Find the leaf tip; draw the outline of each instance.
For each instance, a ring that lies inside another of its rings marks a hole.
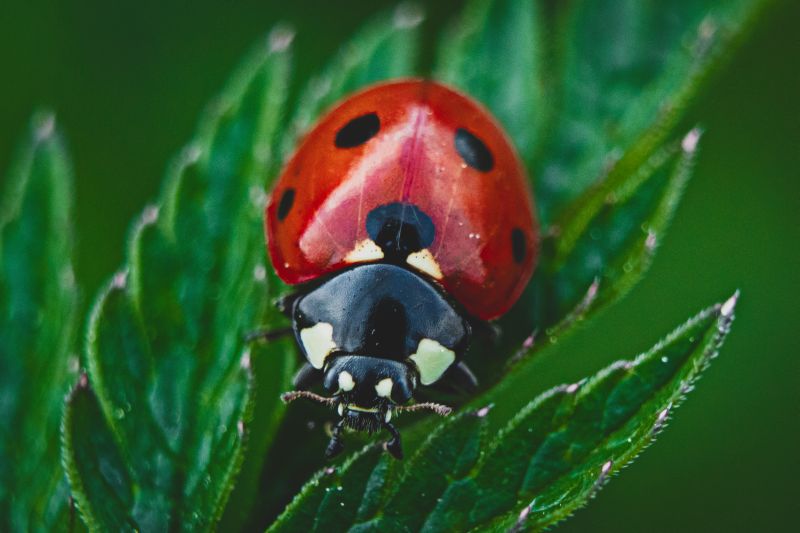
[[[424,21],[425,17],[424,9],[418,4],[410,2],[400,4],[395,10],[393,17],[393,23],[395,27],[402,29],[411,29],[417,27]]]
[[[111,289],[123,289],[126,287],[128,278],[128,270],[124,270],[118,272],[113,276],[111,284]]]
[[[600,473],[595,482],[593,489],[593,493],[597,491],[601,487],[603,486],[608,479],[614,464],[613,460],[609,459],[601,465]],[[592,494],[590,497],[594,495]]]
[[[254,267],[253,272],[253,276],[255,281],[259,282],[263,282],[266,280],[267,272],[266,268],[263,264],[259,263]]]
[[[494,404],[489,404],[485,406],[478,409],[474,412],[474,415],[479,418],[485,418],[489,413],[494,406]]]
[[[56,128],[56,117],[54,112],[50,111],[41,111],[34,119],[34,135],[37,142],[41,142],[46,140],[53,136]]]
[[[673,402],[669,402],[668,405],[657,414],[656,420],[650,433],[654,435],[662,429],[668,418],[673,406]]]
[[[645,246],[648,252],[652,252],[656,249],[658,242],[658,237],[656,232],[652,230],[648,230],[647,236],[645,240]]]
[[[691,154],[695,152],[697,148],[699,142],[702,136],[702,131],[699,127],[695,127],[686,134],[683,138],[681,142],[681,147],[684,153]]]
[[[248,371],[252,369],[251,353],[249,349],[244,351],[244,352],[240,361],[241,368]]]
[[[522,530],[525,523],[531,511],[533,503],[527,505],[521,510],[513,527],[508,531],[511,533],[516,533]]]
[[[159,206],[152,204],[147,206],[146,206],[141,216],[141,225],[149,225],[153,224],[158,220],[159,214]]]
[[[268,51],[271,53],[277,53],[285,51],[290,47],[294,40],[296,32],[293,27],[285,23],[281,23],[276,26],[269,32],[267,40],[268,42]]]
[[[202,155],[202,149],[197,143],[192,143],[185,148],[182,152],[180,158],[182,164],[187,165],[191,165],[197,163]]]
[[[253,206],[259,210],[261,210],[265,208],[268,202],[269,198],[267,194],[260,185],[252,185],[249,192],[249,197],[251,202]]]
[[[525,350],[532,348],[535,344],[536,335],[536,331],[534,331],[527,337],[526,337],[522,344],[522,348]]]
[[[737,289],[734,294],[720,306],[720,315],[724,318],[732,318],[740,293]]]
[[[73,388],[68,397],[68,401],[71,401],[72,399],[78,392],[88,390],[89,388],[89,379],[87,373],[84,371],[82,371],[79,376]]]
[[[80,359],[78,355],[74,352],[70,352],[67,362],[67,369],[70,374],[77,374],[80,370]]]

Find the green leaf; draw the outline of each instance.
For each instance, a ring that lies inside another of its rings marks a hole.
[[[682,400],[711,360],[716,356],[729,331],[738,293],[724,303],[704,310],[677,329],[649,351],[632,361],[618,361],[587,380],[553,389],[528,404],[501,432],[485,455],[474,476],[476,494],[482,495],[469,517],[469,526],[486,525],[490,520],[493,528],[507,528],[516,524],[538,530],[554,524],[584,505],[608,479],[636,457],[664,426],[669,415]]]
[[[295,370],[297,356],[293,338],[273,342],[265,349],[259,349],[259,355],[252,360],[255,388],[255,399],[252,420],[248,428],[248,438],[243,465],[218,528],[225,531],[240,529],[246,524],[252,510],[257,508],[262,471],[266,456],[280,427],[286,410],[280,399],[280,393],[290,389]],[[267,324],[277,324],[277,318],[266,321]]]
[[[62,422],[62,438],[66,469],[77,506],[90,530],[136,531],[139,526],[129,518],[128,510],[133,504],[133,481],[129,476],[110,429],[105,423],[97,398],[88,386],[88,378],[84,374],[67,399],[67,404]]]
[[[64,422],[65,460],[82,517],[92,528],[114,530],[121,523],[142,530],[210,530],[219,519],[244,457],[245,439],[253,439],[253,448],[263,454],[283,410],[274,406],[278,390],[263,389],[267,422],[260,421],[259,434],[248,432],[253,409],[252,360],[284,377],[292,363],[286,350],[243,345],[244,333],[263,322],[272,291],[263,258],[264,246],[261,220],[265,197],[264,184],[274,176],[276,146],[287,82],[291,34],[279,28],[249,58],[201,123],[198,136],[171,168],[159,207],[147,208],[131,235],[127,269],[117,274],[94,306],[87,339],[88,382],[70,400]],[[110,469],[120,481],[116,505],[110,506],[103,491]],[[91,390],[94,401],[83,401],[82,389]],[[278,377],[271,386],[282,389],[284,382]],[[97,434],[95,441],[83,432]]]
[[[72,266],[73,254],[72,169],[52,115],[40,114],[33,119],[27,138],[21,147],[9,176],[0,214],[0,367],[0,516],[0,530],[31,531],[65,530],[69,522],[69,493],[60,461],[58,436],[63,400],[79,363],[73,351],[79,304]]]
[[[548,221],[571,200],[602,176],[609,173],[628,174],[640,166],[661,143],[673,133],[673,129],[714,68],[719,64],[766,3],[762,0],[735,0],[723,3],[704,0],[681,2],[638,2],[627,0],[607,0],[599,2],[572,2],[562,15],[564,19],[563,33],[557,37],[556,69],[561,78],[552,91],[559,99],[551,103],[558,118],[532,171],[536,181],[537,203],[542,220]]]
[[[293,118],[283,145],[284,156],[291,154],[295,149],[299,140],[322,114],[346,95],[374,83],[393,78],[413,76],[415,72],[420,38],[419,27],[424,18],[421,8],[415,4],[403,3],[398,6],[391,15],[383,13],[370,22],[344,45],[326,67],[323,72],[308,83],[298,100]]]
[[[620,299],[646,272],[679,203],[694,166],[701,131],[693,129],[680,141],[662,147],[634,172],[618,179],[606,179],[586,191],[576,202],[582,204],[583,208],[569,211],[554,224],[550,239],[545,242],[545,252],[531,286],[535,295],[536,315],[531,319],[543,331],[544,340],[515,358],[514,363],[530,355],[554,338],[563,336],[577,323]]]
[[[325,479],[325,472],[319,473],[276,523],[274,532],[307,525],[312,518],[325,528],[363,532],[380,530],[427,531],[507,530],[511,528],[540,530],[558,522],[586,503],[613,475],[637,456],[654,438],[713,357],[717,355],[730,327],[738,294],[724,303],[704,310],[634,361],[618,361],[587,380],[554,388],[533,400],[506,424],[487,446],[482,445],[482,427],[489,408],[462,414],[439,426],[397,475],[385,476],[380,460],[370,476],[365,471],[369,464],[361,464],[348,491],[363,490],[362,503],[377,500],[368,514],[361,511],[353,494],[332,496],[339,479],[348,477],[347,469],[334,481]],[[376,474],[390,481],[375,486]],[[342,505],[325,505],[327,498]],[[307,523],[294,522],[303,515]],[[360,454],[348,464],[359,462]],[[359,523],[349,527],[354,517]]]
[[[424,504],[445,491],[450,478],[467,473],[479,458],[487,409],[477,414],[471,411],[443,421],[408,461],[400,462],[387,456],[379,445],[368,446],[338,467],[329,467],[321,471],[309,482],[281,516],[270,528],[270,532],[310,530],[326,531],[416,530],[420,528],[427,512],[434,507],[432,503],[426,511]]]
[[[543,35],[543,16],[541,3],[524,0],[474,0],[468,4],[456,25],[441,37],[435,77],[444,82],[454,85],[488,107],[504,126],[525,161],[530,164],[541,137],[547,111],[544,92]]]
[[[440,507],[444,496],[453,482],[468,475],[477,463],[482,451],[488,407],[474,412],[465,412],[440,425],[419,448],[410,461],[401,466],[401,471],[391,489],[391,494],[381,509],[373,513],[374,518],[354,526],[354,531],[383,530],[451,530],[450,525],[453,521],[452,509]]]
[[[273,533],[281,531],[328,531],[327,527],[337,531],[343,529],[349,514],[354,514],[358,509],[358,503],[370,481],[369,475],[373,472],[377,464],[381,464],[382,450],[379,446],[370,445],[354,454],[340,466],[330,466],[317,473],[289,505],[281,517],[270,526],[269,531]],[[325,509],[325,513],[320,513],[319,509]]]

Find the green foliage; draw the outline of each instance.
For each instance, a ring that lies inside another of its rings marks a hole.
[[[0,393],[0,530],[37,531],[64,530],[69,522],[69,493],[60,461],[58,433],[64,398],[77,366],[74,343],[78,312],[78,293],[72,268],[73,248],[72,171],[53,116],[43,113],[34,118],[9,175],[0,213]]]
[[[441,38],[435,77],[459,88],[488,107],[504,126],[529,164],[540,139],[548,111],[545,104],[543,51],[541,45],[543,38],[543,10],[540,3],[515,0],[471,1],[456,24]]]
[[[541,215],[546,222],[601,176],[632,173],[668,137],[702,84],[750,23],[763,2],[756,0],[735,0],[723,3],[704,0],[681,2],[633,2],[625,0],[607,0],[602,2],[574,2],[561,14],[563,29],[558,37],[554,60],[559,74],[551,95],[557,119],[550,125],[550,133],[533,168]]]
[[[643,276],[674,213],[691,172],[701,132],[694,128],[678,140],[676,126],[703,82],[755,18],[763,2],[742,0],[720,4],[704,0],[676,4],[622,1],[552,3],[521,0],[473,0],[441,40],[434,75],[482,101],[504,125],[531,172],[543,233],[538,271],[515,314],[503,322],[514,349],[534,325],[541,333],[535,345],[501,360],[511,370],[499,386],[488,372],[480,377],[487,390],[451,419],[403,424],[409,460],[396,462],[374,444],[316,473],[271,527],[273,531],[541,529],[556,523],[587,502],[610,477],[637,455],[651,440],[719,348],[730,326],[736,298],[705,310],[636,360],[616,362],[594,377],[542,393],[511,419],[488,406],[508,402],[508,392],[532,353],[546,354],[556,340],[594,313],[614,303]],[[264,462],[285,412],[278,393],[288,388],[295,363],[293,342],[244,345],[246,331],[287,325],[269,303],[287,290],[264,261],[262,218],[265,194],[280,165],[315,119],[344,95],[382,79],[415,74],[422,16],[417,7],[405,5],[367,25],[302,92],[288,111],[291,32],[279,27],[248,59],[201,123],[195,139],[172,164],[158,204],[147,208],[132,230],[126,264],[99,295],[89,319],[84,372],[68,397],[62,421],[62,456],[73,497],[83,522],[92,530],[236,530],[250,523],[263,502],[259,489]],[[57,528],[69,523],[67,491],[55,439],[74,336],[77,296],[71,272],[70,173],[51,118],[37,119],[12,175],[0,222],[0,327],[0,520],[5,529]],[[292,452],[311,465],[323,455],[299,437]],[[487,436],[489,422],[504,429]]]
[[[274,376],[286,376],[291,362],[287,349],[245,348],[243,334],[258,324],[269,302],[261,223],[264,196],[262,187],[273,160],[287,82],[291,33],[278,29],[251,56],[223,94],[210,108],[196,138],[170,171],[160,205],[147,209],[132,233],[127,269],[117,274],[93,307],[86,348],[89,372],[69,399],[64,424],[64,459],[80,513],[91,529],[186,530],[210,529],[219,518],[244,457],[245,439],[255,439],[253,447],[262,453],[273,433],[282,409],[275,399],[286,384],[284,378],[263,382],[259,391],[271,422],[260,427],[261,435],[247,432],[254,405],[252,360],[268,365]]]
[[[536,292],[536,305],[539,310],[536,322],[544,331],[546,341],[565,332],[572,323],[583,319],[616,301],[644,275],[677,207],[692,170],[700,135],[699,130],[690,130],[681,142],[673,142],[660,148],[634,172],[616,180],[606,179],[587,190],[576,202],[582,204],[583,209],[567,211],[554,225],[545,243],[539,268],[531,285]]]
[[[539,530],[556,523],[587,502],[611,476],[632,460],[653,438],[717,351],[729,330],[737,296],[701,312],[646,353],[631,361],[618,361],[586,381],[554,388],[534,399],[489,440],[484,433],[485,417],[491,416],[489,407],[464,413],[440,425],[408,462],[389,464],[396,471],[387,475],[387,457],[378,460],[373,448],[356,455],[341,467],[320,473],[276,523],[270,531],[294,531],[307,528],[313,521],[316,531],[466,531],[475,528],[503,531],[521,527]]]
[[[492,528],[507,527],[524,522],[525,527],[539,530],[558,522],[586,503],[608,479],[638,455],[664,425],[672,409],[680,402],[712,358],[716,355],[730,328],[737,294],[723,304],[706,309],[677,329],[649,351],[632,361],[618,361],[588,380],[551,390],[530,403],[508,424],[491,445],[471,484],[464,490],[483,497],[468,518],[469,523],[482,524],[491,519]]]

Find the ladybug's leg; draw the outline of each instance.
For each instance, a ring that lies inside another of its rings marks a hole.
[[[401,445],[401,440],[400,433],[394,425],[388,422],[383,422],[382,424],[385,429],[391,434],[392,438],[384,444],[384,449],[397,459],[403,459],[403,453]]]
[[[294,304],[303,294],[298,292],[287,294],[275,300],[274,304],[278,311],[290,319],[292,316],[292,311]]]
[[[287,327],[271,330],[255,330],[245,334],[245,342],[249,343],[260,340],[268,342],[281,339],[292,333],[293,331],[291,327]]]
[[[293,379],[293,385],[296,390],[308,390],[312,388],[316,385],[322,383],[323,373],[308,363],[305,363],[295,375]]]
[[[344,449],[344,444],[341,438],[341,432],[343,431],[344,419],[340,419],[338,423],[332,428],[332,435],[328,445],[325,451],[325,456],[327,459],[331,459],[340,454]]]
[[[478,381],[474,374],[464,362],[460,362],[451,366],[442,376],[439,380],[428,386],[432,389],[448,394],[470,394],[476,392],[478,385]]]
[[[473,318],[469,320],[469,322],[474,334],[493,342],[499,338],[501,330],[498,324]]]
[[[475,375],[463,361],[450,367],[443,377],[442,380],[453,386],[457,390],[466,393],[472,393],[476,391],[478,387],[478,381]]]

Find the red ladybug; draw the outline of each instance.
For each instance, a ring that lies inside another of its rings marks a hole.
[[[385,448],[398,458],[402,456],[399,434],[390,421],[394,411],[422,408],[450,411],[439,404],[408,405],[418,387],[444,382],[475,386],[475,378],[461,360],[474,329],[505,313],[520,296],[534,269],[538,248],[538,226],[523,166],[508,137],[487,110],[461,93],[433,81],[412,79],[382,83],[351,96],[323,117],[302,142],[275,184],[265,215],[268,250],[278,275],[288,284],[303,284],[298,292],[284,300],[284,311],[292,318],[294,335],[307,361],[294,380],[297,390],[284,396],[287,401],[302,396],[336,406],[341,416],[325,454],[330,457],[343,450],[340,434],[344,426],[372,432],[384,428],[393,436]],[[332,395],[326,398],[308,391],[320,383]]]

